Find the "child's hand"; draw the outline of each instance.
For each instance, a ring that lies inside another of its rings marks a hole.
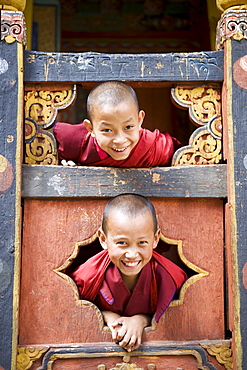
[[[150,317],[147,315],[139,314],[129,317],[120,317],[114,321],[111,325],[112,331],[112,336],[113,340],[126,350],[130,352],[136,349],[141,345],[143,329],[150,324]]]
[[[64,166],[69,166],[74,167],[77,165],[71,160],[69,160],[67,161],[63,159],[62,161],[61,159],[61,164]]]

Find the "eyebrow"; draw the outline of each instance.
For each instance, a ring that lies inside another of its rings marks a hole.
[[[108,126],[112,126],[112,124],[110,123],[105,122],[101,122],[100,125]],[[123,124],[129,123],[129,122],[133,121],[133,118],[132,117],[123,122]]]

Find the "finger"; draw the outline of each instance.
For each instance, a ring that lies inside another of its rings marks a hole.
[[[61,164],[64,166],[68,166],[67,161],[65,160],[61,160]]]
[[[69,166],[75,167],[77,165],[71,160],[70,160],[66,163],[68,163],[68,167]]]

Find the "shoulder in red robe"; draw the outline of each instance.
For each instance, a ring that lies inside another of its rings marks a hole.
[[[131,316],[138,313],[147,314],[151,314],[155,313],[155,321],[158,322],[162,314],[166,310],[176,293],[187,278],[185,272],[172,262],[153,250],[153,257],[150,262],[143,268],[133,293],[129,292],[125,285],[117,268],[111,262],[109,258],[108,251],[104,250],[91,258],[72,273],[71,276],[76,283],[80,294],[81,299],[88,300],[97,304],[100,309],[107,309],[122,315]]]
[[[87,130],[83,123],[75,125],[67,124],[69,123],[57,122],[54,128],[54,134],[58,144],[58,154],[61,159],[72,160],[79,164],[97,166],[122,167],[149,167],[169,165],[175,150],[180,146],[179,141],[172,137],[166,132],[161,132],[157,129],[152,132],[146,129],[140,129],[140,138],[137,144],[132,150],[128,158],[124,160],[117,161],[112,158],[100,148],[95,140]]]

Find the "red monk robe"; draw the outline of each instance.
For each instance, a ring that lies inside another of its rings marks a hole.
[[[71,276],[76,283],[80,294],[80,299],[88,300],[94,303],[102,310],[108,310],[117,313],[122,316],[132,316],[136,314],[155,314],[154,320],[158,322],[160,318],[171,302],[173,298],[187,278],[185,272],[172,262],[161,255],[154,251],[152,258],[149,263],[145,265],[141,272],[137,283],[132,293],[126,288],[118,269],[110,260],[107,250],[104,250],[88,260],[74,271]]]
[[[58,144],[58,154],[60,159],[71,160],[79,164],[97,166],[124,167],[149,167],[169,165],[175,150],[181,145],[178,140],[172,137],[166,132],[161,133],[157,128],[154,132],[152,132],[146,129],[141,129],[139,142],[137,144],[132,150],[128,158],[124,160],[115,160],[100,148],[94,137],[93,138],[86,128],[83,123],[73,125],[61,122],[57,122],[54,128],[54,134]]]

